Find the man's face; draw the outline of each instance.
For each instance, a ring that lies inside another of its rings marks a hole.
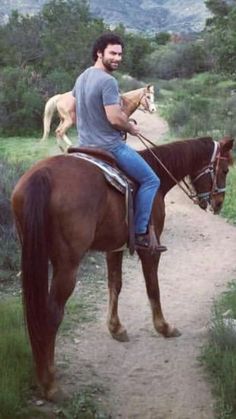
[[[101,58],[103,65],[107,71],[111,72],[117,69],[122,59],[122,46],[118,44],[117,45],[113,45],[109,44],[105,49],[103,53],[99,52],[98,53],[98,57]]]

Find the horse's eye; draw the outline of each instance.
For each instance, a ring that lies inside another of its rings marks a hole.
[[[229,169],[224,169],[223,172],[226,176],[229,171]]]

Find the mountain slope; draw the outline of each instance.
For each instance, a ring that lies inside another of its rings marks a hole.
[[[197,32],[202,30],[205,24],[205,20],[209,16],[209,12],[204,3],[204,0],[117,0],[113,1],[107,0],[91,0],[90,2],[92,14],[104,18],[105,21],[113,25],[114,25],[121,21],[127,28],[141,31],[150,32],[170,31],[177,32]]]
[[[90,0],[90,9],[93,16],[103,18],[105,22],[113,26],[119,23],[123,23],[128,30],[140,31],[148,33],[154,33],[162,31],[183,32],[198,32],[202,30],[205,24],[205,20],[209,16],[209,12],[205,5],[204,0]],[[23,13],[37,13],[47,0],[1,0],[0,9],[0,23],[6,22],[9,15],[12,9],[16,9]]]

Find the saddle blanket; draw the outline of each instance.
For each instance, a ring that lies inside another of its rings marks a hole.
[[[93,164],[100,168],[103,171],[104,175],[108,182],[123,194],[127,194],[127,189],[131,188],[132,191],[132,184],[130,180],[118,169],[111,166],[111,165],[104,161],[97,158],[84,153],[76,152],[69,155],[71,156],[88,161]]]

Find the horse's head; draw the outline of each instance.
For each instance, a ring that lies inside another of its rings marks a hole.
[[[151,113],[155,112],[156,110],[156,108],[154,100],[154,86],[150,85],[148,85],[144,88],[143,93],[143,94],[141,98],[140,103],[144,109],[145,110],[150,112]]]
[[[214,150],[209,164],[204,166],[200,171],[191,176],[191,181],[196,191],[199,206],[203,209],[207,209],[208,203],[215,214],[219,213],[222,207],[224,199],[226,187],[226,178],[229,170],[229,166],[233,164],[233,159],[231,151],[233,146],[233,139],[226,137],[218,142],[214,142]]]

